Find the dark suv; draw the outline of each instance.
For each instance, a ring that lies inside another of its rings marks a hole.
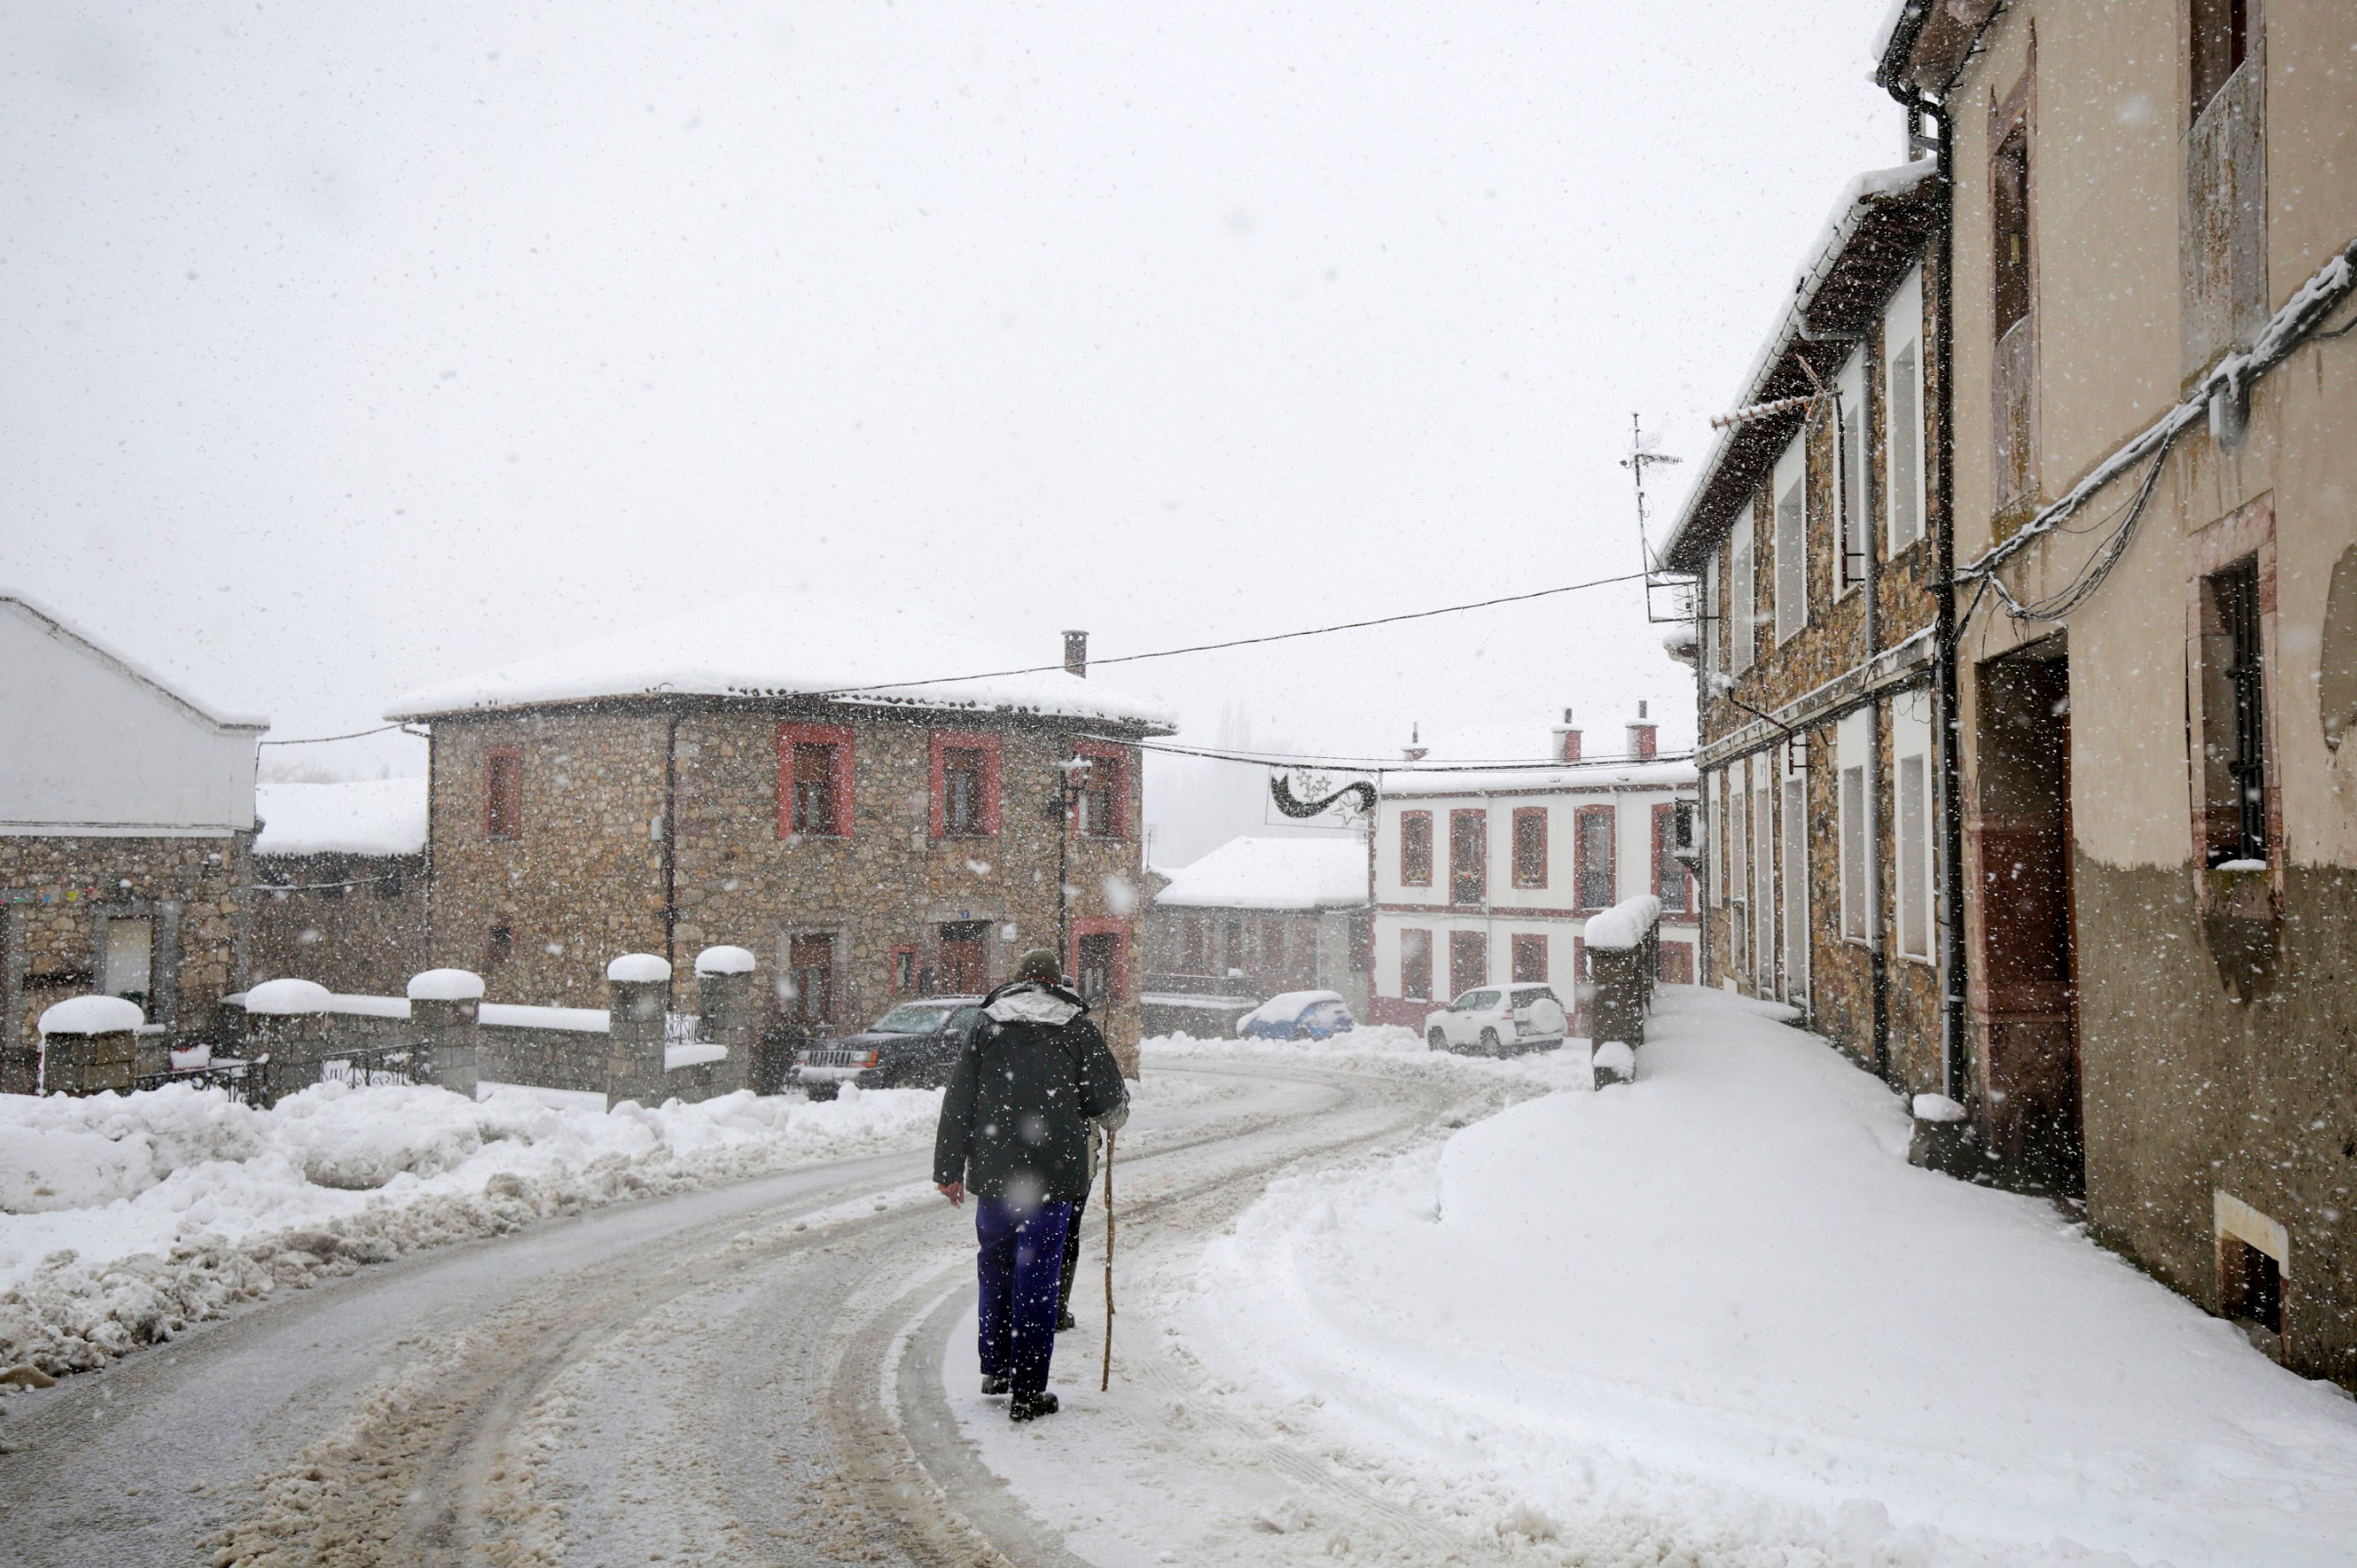
[[[923,998],[897,1005],[867,1029],[852,1036],[823,1038],[797,1052],[793,1077],[813,1101],[833,1100],[845,1080],[866,1088],[945,1087],[957,1057],[982,1015],[980,996]]]

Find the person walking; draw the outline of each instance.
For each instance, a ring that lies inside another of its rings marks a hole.
[[[956,1207],[970,1190],[976,1198],[979,1346],[983,1393],[1010,1395],[1009,1417],[1018,1423],[1058,1412],[1059,1401],[1047,1388],[1072,1207],[1085,1197],[1091,1171],[1088,1144],[1091,1123],[1116,1130],[1127,1117],[1127,1091],[1115,1061],[1080,997],[1063,985],[1056,954],[1035,949],[1019,959],[1015,979],[991,993],[951,1075],[937,1133],[934,1170],[936,1187]]]

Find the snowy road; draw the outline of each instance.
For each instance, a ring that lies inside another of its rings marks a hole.
[[[914,1153],[846,1161],[544,1224],[513,1238],[428,1252],[273,1301],[155,1351],[10,1404],[0,1460],[0,1548],[25,1564],[703,1563],[1071,1563],[1061,1532],[1010,1491],[962,1429],[955,1329],[971,1319],[971,1225],[931,1193],[924,1157]],[[1124,1134],[1120,1192],[1129,1241],[1165,1247],[1217,1230],[1259,1196],[1273,1172],[1405,1146],[1532,1090],[1511,1080],[1263,1063],[1204,1063],[1155,1069],[1189,1086]],[[1066,1338],[1057,1381],[1073,1387],[1100,1345],[1093,1328]]]

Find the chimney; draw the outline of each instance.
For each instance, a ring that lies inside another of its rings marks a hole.
[[[1068,630],[1063,631],[1063,662],[1065,671],[1085,679],[1087,672],[1087,653],[1088,633],[1084,630]]]
[[[1641,701],[1638,705],[1638,721],[1627,725],[1628,755],[1636,760],[1650,760],[1657,756],[1657,725],[1648,721],[1648,702]]]
[[[1572,763],[1581,760],[1581,732],[1574,726],[1574,710],[1566,706],[1563,711],[1562,724],[1552,730],[1555,757],[1562,762]]]
[[[1405,760],[1411,762],[1420,761],[1428,754],[1428,748],[1420,744],[1420,725],[1412,724],[1411,741],[1410,745],[1403,749]]]

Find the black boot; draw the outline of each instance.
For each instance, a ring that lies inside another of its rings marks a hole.
[[[1009,1407],[1010,1420],[1015,1423],[1023,1423],[1057,1412],[1060,1407],[1058,1397],[1052,1392],[1043,1391],[1032,1393],[1016,1392],[1011,1398]]]
[[[1056,1327],[1057,1332],[1062,1332],[1077,1327],[1077,1321],[1069,1307],[1060,1308]]]
[[[1009,1380],[1006,1374],[985,1374],[981,1378],[981,1392],[985,1396],[999,1396],[1009,1392]]]

